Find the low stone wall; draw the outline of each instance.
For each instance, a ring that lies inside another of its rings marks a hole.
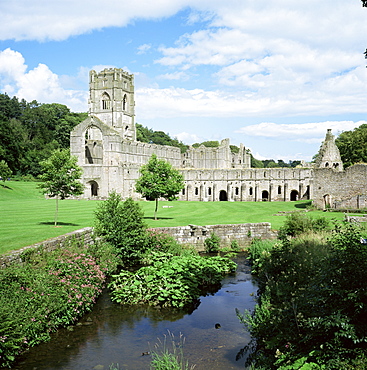
[[[246,224],[211,225],[201,226],[191,225],[180,227],[152,228],[153,231],[169,234],[181,244],[192,245],[199,251],[203,251],[205,247],[204,241],[213,233],[220,237],[220,246],[223,247],[229,246],[233,240],[237,240],[240,247],[244,247],[249,246],[251,242],[254,238],[267,239],[272,239],[276,238],[277,234],[276,232],[271,230],[271,223],[248,223]]]
[[[204,240],[214,233],[220,237],[221,241],[221,247],[230,246],[232,240],[237,240],[240,247],[245,247],[249,245],[252,239],[256,238],[265,239],[271,239],[276,238],[276,232],[272,231],[270,223],[249,223],[247,224],[213,225],[203,226],[190,225],[181,227],[170,227],[149,229],[157,232],[169,234],[177,240],[180,244],[193,245],[199,251],[204,251]],[[88,227],[70,233],[29,246],[20,249],[0,256],[0,268],[4,268],[16,263],[21,264],[27,251],[31,249],[43,248],[43,250],[50,251],[60,248],[67,247],[71,241],[78,240],[86,244],[94,244],[93,232],[93,228]]]
[[[0,256],[0,268],[4,268],[13,264],[20,264],[23,262],[24,254],[31,249],[35,249],[42,248],[43,250],[50,251],[60,248],[68,246],[71,241],[76,240],[80,241],[86,244],[94,244],[93,233],[93,228],[88,227],[86,228],[80,229],[60,236],[55,238],[49,239],[45,241],[29,246],[24,247],[18,250],[10,252],[6,254]]]

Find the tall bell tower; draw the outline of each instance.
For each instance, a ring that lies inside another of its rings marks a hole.
[[[134,121],[135,113],[134,88],[134,75],[117,68],[109,68],[97,73],[94,70],[90,71],[90,76],[89,87],[90,91],[89,102],[89,114],[98,118],[104,123],[118,131],[123,139],[134,141],[136,140],[136,130]]]

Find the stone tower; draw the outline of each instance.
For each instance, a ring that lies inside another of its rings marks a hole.
[[[336,146],[335,141],[334,135],[332,134],[331,129],[328,129],[326,135],[325,139],[322,144],[319,150],[315,164],[315,168],[331,168],[335,169],[339,171],[343,171],[343,165],[338,147]]]
[[[117,131],[124,140],[136,141],[136,130],[134,120],[135,113],[134,90],[134,76],[121,69],[113,68],[109,68],[97,73],[94,70],[90,71],[90,77],[89,88],[90,92],[89,103],[89,112],[90,116],[95,116],[109,126]]]

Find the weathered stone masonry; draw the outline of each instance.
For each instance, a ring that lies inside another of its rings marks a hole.
[[[251,223],[245,224],[197,226],[193,225],[178,227],[156,228],[150,229],[156,232],[165,233],[175,238],[181,244],[194,246],[199,251],[204,251],[204,240],[211,235],[212,231],[221,238],[220,247],[230,246],[232,240],[237,240],[241,247],[248,246],[253,238],[269,239],[276,237],[276,232],[272,231],[270,223]],[[41,249],[47,251],[52,251],[59,248],[67,248],[71,241],[77,240],[85,245],[90,245],[94,243],[93,232],[93,227],[87,227],[40,243],[22,248],[0,256],[0,268],[4,268],[14,264],[21,264],[27,251]]]
[[[178,148],[138,142],[136,138],[134,88],[134,76],[122,70],[110,68],[97,73],[90,71],[90,82],[89,117],[74,128],[71,134],[71,154],[77,156],[79,165],[83,168],[82,182],[85,186],[84,198],[107,198],[112,189],[122,195],[123,199],[130,197],[141,200],[141,195],[135,192],[135,184],[139,176],[139,168],[147,162],[153,153],[160,158],[168,161],[184,175],[185,188],[179,195],[179,200],[194,201],[293,201],[301,199],[312,199],[319,208],[359,208],[364,207],[367,190],[366,166],[353,167],[344,171],[339,152],[330,129],[328,130],[314,165],[302,168],[283,168],[257,169],[251,168],[249,153],[241,143],[238,154],[232,153],[228,139],[223,139],[218,148],[190,147],[186,153],[181,154]]]

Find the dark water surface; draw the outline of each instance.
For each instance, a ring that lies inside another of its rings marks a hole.
[[[78,324],[69,330],[63,329],[54,334],[51,341],[30,350],[20,358],[13,368],[17,370],[108,370],[112,363],[119,364],[120,369],[139,370],[149,369],[151,355],[141,355],[152,350],[160,337],[161,342],[172,333],[178,342],[181,333],[185,339],[183,348],[184,356],[196,370],[208,369],[215,370],[244,369],[244,359],[236,360],[236,354],[249,342],[250,337],[236,316],[235,309],[238,308],[241,312],[245,309],[252,309],[255,303],[253,297],[256,292],[256,287],[251,280],[249,267],[244,256],[234,259],[238,264],[237,274],[225,278],[221,289],[212,295],[201,297],[199,306],[190,312],[180,311],[150,309],[145,307],[131,308],[112,303],[106,290],[102,295],[92,311],[83,317]],[[167,347],[172,348],[171,341],[167,339]],[[215,329],[217,323],[222,327]]]

